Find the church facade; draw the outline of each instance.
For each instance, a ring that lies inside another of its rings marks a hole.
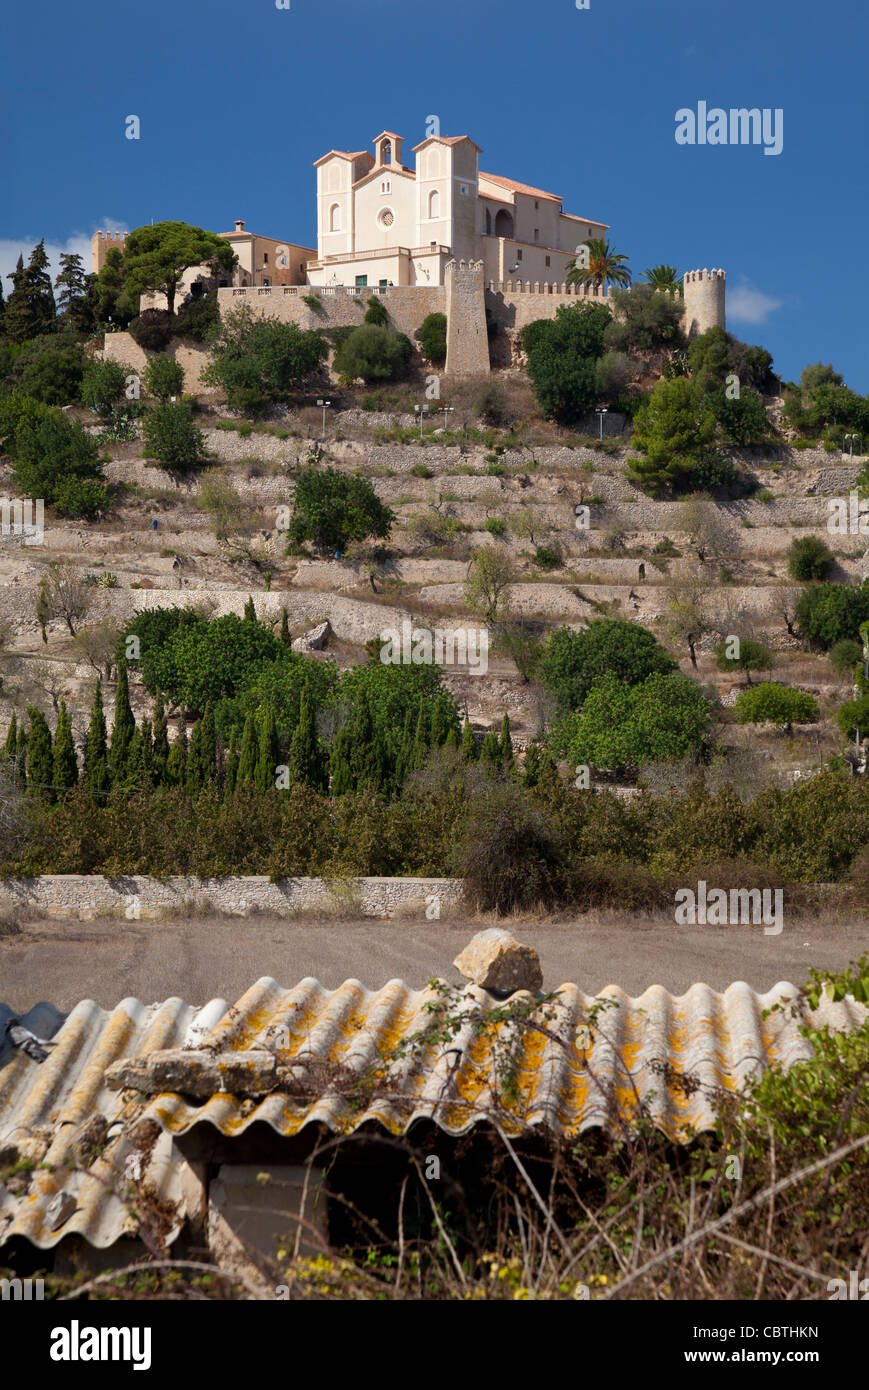
[[[563,284],[581,242],[607,234],[607,224],[565,212],[560,196],[505,177],[484,173],[479,167],[480,147],[467,136],[431,136],[414,148],[415,168],[402,163],[402,136],[385,130],[373,142],[374,152],[332,150],[317,161],[317,259],[306,263],[307,279],[313,287],[443,286],[446,264],[453,258],[482,264],[485,281],[503,282],[515,279]]]

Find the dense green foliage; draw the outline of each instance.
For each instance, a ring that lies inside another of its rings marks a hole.
[[[201,466],[205,459],[203,435],[196,425],[191,407],[185,403],[164,401],[149,409],[143,420],[144,456],[154,459],[168,470],[184,474],[194,471]]]
[[[559,305],[554,319],[531,322],[521,332],[521,344],[527,354],[529,374],[541,412],[563,424],[574,424],[596,406],[598,391],[596,365],[605,352],[604,337],[610,321],[609,311],[601,304],[573,306]]]
[[[436,366],[442,366],[446,360],[447,338],[447,318],[443,313],[435,312],[426,316],[415,335],[421,346],[422,352],[427,361]]]
[[[223,387],[231,409],[254,417],[265,413],[273,403],[287,401],[318,371],[327,355],[327,345],[320,333],[302,330],[293,324],[254,316],[250,305],[244,305],[220,319],[210,339],[210,363],[201,376],[204,384]]]
[[[734,716],[739,723],[761,723],[770,722],[784,726],[789,730],[793,722],[816,722],[819,717],[818,705],[814,698],[806,692],[772,682],[765,682],[741,692],[734,706]]]
[[[539,675],[544,685],[555,699],[558,711],[566,715],[582,706],[593,684],[603,677],[611,675],[626,686],[637,685],[653,674],[668,675],[676,670],[676,664],[659,645],[652,633],[638,624],[623,620],[598,618],[580,631],[562,628],[553,633],[546,646],[539,668]]]
[[[631,443],[639,456],[628,456],[628,475],[629,479],[654,494],[683,489],[690,484],[692,476],[713,450],[716,433],[716,422],[708,400],[691,378],[678,377],[658,382],[648,399],[641,404],[637,413]]]
[[[826,580],[835,563],[835,558],[827,544],[820,538],[811,535],[794,539],[789,547],[788,556],[788,569],[792,578],[801,581]]]
[[[552,735],[551,748],[574,763],[619,774],[634,773],[647,763],[677,760],[690,753],[699,753],[710,724],[708,708],[698,686],[679,672],[667,674],[655,673],[632,685],[621,683],[613,673],[596,680],[586,695],[581,711],[570,714]]]
[[[158,355],[149,359],[144,374],[144,386],[148,394],[164,401],[173,395],[181,396],[183,387],[183,370],[178,362],[166,356]]]
[[[311,541],[318,550],[344,551],[349,541],[362,541],[369,537],[385,540],[396,517],[390,508],[381,502],[368,479],[348,475],[330,468],[323,470],[308,468],[301,471],[295,484],[294,507],[288,530],[289,544],[296,547]]]
[[[679,295],[658,292],[649,284],[636,284],[625,290],[614,290],[612,294],[615,315],[606,329],[604,341],[608,349],[626,353],[649,352],[663,348],[671,349],[685,344],[680,322],[685,308]]]
[[[340,344],[335,354],[333,369],[343,379],[350,382],[360,379],[367,383],[397,379],[406,373],[413,351],[412,344],[405,334],[399,333],[379,324],[365,323],[348,334]]]
[[[226,239],[186,223],[169,221],[139,227],[126,237],[123,252],[124,273],[127,288],[134,293],[155,292],[166,295],[169,316],[173,314],[178,286],[187,269],[206,262],[216,270],[228,271],[236,261],[234,250]]]
[[[9,374],[9,381],[14,391],[49,405],[63,406],[79,401],[85,365],[85,358],[81,345],[68,333],[35,338],[25,343],[16,357]]]
[[[860,623],[869,620],[869,588],[856,588],[846,584],[824,583],[805,589],[796,606],[796,617],[802,635],[818,647],[826,650],[842,639],[858,640]]]
[[[41,499],[63,515],[93,517],[107,506],[107,497],[97,445],[77,421],[72,423],[58,410],[52,408],[40,416],[25,406],[14,434],[12,451],[14,484],[21,495]]]

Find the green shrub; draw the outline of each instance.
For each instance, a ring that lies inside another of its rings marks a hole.
[[[860,624],[869,619],[869,588],[856,588],[846,584],[822,583],[807,588],[800,597],[796,606],[796,616],[801,635],[811,641],[815,646],[825,650],[844,638],[858,639]]]
[[[582,705],[594,683],[611,674],[622,684],[636,685],[653,674],[667,675],[676,671],[676,664],[659,645],[653,634],[638,624],[626,620],[597,618],[579,632],[566,628],[555,630],[547,644],[540,669],[541,681],[556,700],[559,713],[569,713]]]
[[[573,766],[584,764],[620,775],[635,772],[646,763],[677,760],[701,748],[710,723],[707,705],[698,686],[678,671],[652,674],[634,685],[623,684],[612,671],[594,681],[587,694],[581,711],[569,715],[551,738],[553,751],[567,756]]]
[[[33,339],[23,344],[16,356],[10,376],[14,391],[46,404],[62,406],[76,403],[80,398],[80,390],[86,362],[81,345],[67,334],[54,334]]]
[[[412,466],[410,471],[413,476],[424,478],[430,478],[434,476],[433,470],[423,463],[418,463]]]
[[[557,548],[545,545],[540,545],[536,547],[534,555],[534,562],[538,568],[547,571],[560,567],[563,562],[561,553]]]
[[[435,312],[426,316],[415,335],[420,344],[423,355],[427,361],[436,366],[442,366],[446,359],[446,349],[447,319],[443,313]]]
[[[559,305],[554,319],[533,321],[522,329],[521,342],[528,358],[528,372],[542,414],[563,424],[575,423],[593,409],[597,401],[596,363],[604,351],[604,334],[611,321],[610,311],[602,305]]]
[[[491,534],[497,537],[503,536],[505,529],[505,523],[499,518],[488,518],[483,527]]]
[[[385,540],[395,519],[394,513],[379,500],[371,484],[362,477],[351,477],[330,468],[322,471],[310,468],[301,470],[295,485],[294,510],[288,530],[288,543],[297,547],[310,540],[318,550],[344,551],[351,540],[361,541],[371,537]]]
[[[166,356],[152,356],[145,367],[144,383],[147,393],[164,401],[172,396],[181,396],[183,388],[183,370],[178,362]]]
[[[360,378],[367,383],[374,381],[396,379],[404,374],[412,356],[412,344],[404,334],[396,333],[383,326],[365,324],[352,331],[337,349],[333,364],[334,371],[345,380],[352,381]]]
[[[850,739],[853,735],[856,727],[861,737],[865,737],[869,732],[869,693],[864,692],[856,698],[845,703],[836,713],[836,721],[842,733]]]
[[[385,327],[388,323],[388,314],[386,308],[381,299],[373,297],[368,298],[366,312],[364,316],[364,323]]]
[[[129,331],[137,345],[147,352],[164,352],[172,336],[173,323],[167,310],[147,309],[130,321]]]
[[[788,551],[788,569],[792,578],[804,582],[815,580],[826,580],[835,563],[835,558],[826,543],[818,537],[811,535],[794,539]]]
[[[852,639],[842,639],[834,644],[828,654],[833,669],[839,673],[852,672],[857,663],[863,659],[863,650],[860,644]]]
[[[20,495],[42,499],[63,515],[92,517],[107,507],[107,497],[97,442],[86,433],[78,422],[71,422],[52,407],[43,417],[22,416],[15,433],[13,478]]]
[[[136,374],[129,365],[107,360],[92,362],[84,372],[81,385],[81,401],[92,411],[103,418],[108,417],[114,405],[125,396],[126,383],[128,376]]]
[[[819,719],[818,706],[813,697],[806,692],[771,682],[764,682],[740,693],[734,706],[734,715],[738,723],[761,723],[770,722],[785,726],[789,733],[793,722],[814,723]]]
[[[217,292],[213,291],[198,295],[194,294],[180,306],[171,327],[175,335],[189,337],[201,343],[206,342],[220,320]]]
[[[313,294],[308,294],[303,296],[302,297],[302,301],[310,308],[316,311],[321,308],[321,300],[320,296]]]
[[[205,461],[203,433],[195,425],[192,409],[186,404],[164,402],[148,411],[143,421],[143,437],[146,456],[155,459],[167,470],[184,474],[194,471]]]
[[[501,386],[493,382],[489,382],[475,398],[473,407],[476,414],[482,421],[494,426],[501,426],[506,422],[508,413],[507,399]]]

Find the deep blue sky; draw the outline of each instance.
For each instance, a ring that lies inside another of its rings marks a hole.
[[[0,271],[6,276],[18,251],[43,235],[53,248],[79,249],[97,226],[131,228],[149,220],[183,219],[221,232],[243,217],[251,230],[305,244],[315,237],[315,177],[311,163],[330,148],[366,148],[383,127],[406,136],[405,155],[424,137],[426,116],[438,114],[443,134],[468,133],[484,150],[480,166],[563,195],[566,210],[603,220],[636,274],[659,260],[687,268],[722,266],[728,273],[728,326],[736,335],[769,348],[785,378],[796,378],[807,361],[832,361],[854,389],[869,393],[869,302],[865,260],[869,240],[868,21],[864,0],[727,0],[593,0],[584,12],[571,0],[291,0],[290,11],[278,11],[273,0],[89,1],[88,5],[14,0],[5,27]],[[780,156],[765,156],[761,147],[677,146],[674,112],[703,100],[710,107],[783,108],[784,147]],[[141,118],[141,140],[124,139],[124,120],[131,113]]]

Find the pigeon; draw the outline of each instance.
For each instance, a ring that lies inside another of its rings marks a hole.
[[[11,1016],[6,1025],[6,1032],[13,1047],[25,1053],[35,1062],[40,1064],[48,1059],[48,1052],[44,1049],[54,1047],[55,1044],[39,1038],[27,1028],[21,1024],[19,1019]]]

